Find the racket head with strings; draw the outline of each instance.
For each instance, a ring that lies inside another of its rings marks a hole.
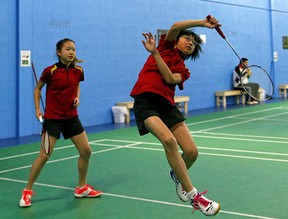
[[[273,81],[271,77],[265,69],[260,66],[256,65],[249,65],[251,66],[247,66],[240,72],[243,73],[249,68],[251,69],[253,75],[249,78],[249,83],[258,83],[262,92],[258,92],[258,94],[258,95],[253,95],[250,90],[244,87],[243,85],[243,81],[245,81],[241,74],[240,77],[240,82],[243,88],[247,93],[249,96],[260,102],[261,101],[266,101],[272,98],[274,93],[274,85]],[[227,39],[226,37],[219,26],[215,27],[215,29],[218,33],[227,43],[234,53],[238,58],[241,61],[240,57],[234,48],[231,44]],[[263,93],[264,90],[265,94],[264,97],[260,97],[259,93]],[[208,21],[211,19],[211,15],[209,15],[206,17]]]
[[[49,134],[47,130],[45,130],[43,122],[43,120],[42,116],[39,116],[39,120],[42,125],[41,141],[41,147],[43,148],[46,155],[49,155],[50,151],[50,143]]]
[[[241,72],[240,77],[240,81],[241,85],[248,95],[259,102],[267,101],[268,100],[272,98],[274,93],[274,84],[272,79],[268,72],[262,67],[257,65],[249,65],[251,66],[246,66]],[[252,90],[245,87],[245,83],[246,79],[245,78],[248,72],[250,70],[251,74],[252,75],[248,78],[249,83],[255,83],[259,84],[259,90],[257,94],[258,95],[253,95],[251,91]]]

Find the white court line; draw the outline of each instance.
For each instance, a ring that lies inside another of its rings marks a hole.
[[[143,142],[129,141],[125,140],[109,139],[100,139],[102,140],[95,141],[91,141],[90,144],[93,145],[98,145],[102,146],[115,147],[103,150],[92,152],[92,154],[102,153],[105,152],[119,149],[124,148],[128,148],[146,150],[163,151],[163,149],[146,148],[142,147],[135,147],[135,145],[147,144],[156,145],[162,145],[159,143]],[[251,159],[259,160],[263,160],[281,162],[288,162],[287,160],[282,159],[266,158],[262,158],[247,156],[225,155],[222,156],[224,157],[228,157],[230,156],[234,158]],[[77,158],[80,156],[78,155],[74,155],[76,156],[72,156],[64,158],[48,161],[47,160],[47,164],[50,163],[54,163],[72,159]],[[29,168],[33,165],[26,165],[28,166],[23,166],[16,168],[8,169],[0,171],[0,174],[3,173],[15,171],[23,169]],[[100,143],[98,142],[104,142],[106,141],[130,143],[127,145],[122,146]],[[206,153],[200,152],[198,153],[200,154],[212,156],[221,156],[221,154]],[[238,151],[234,150],[234,152],[247,153],[252,153],[251,151],[239,150]],[[268,154],[268,152],[263,152],[257,151],[253,153],[262,154]],[[220,149],[223,151],[233,151],[233,149]],[[276,155],[279,156],[287,156],[287,154],[282,154],[280,153]],[[204,147],[198,146],[199,149],[206,149],[206,147]],[[221,150],[218,148],[214,148],[214,150]],[[17,156],[13,156],[13,158],[17,158]],[[213,149],[210,146],[209,150]],[[65,146],[67,147],[65,148],[69,147],[71,146]],[[5,159],[4,157],[3,160]]]
[[[28,156],[36,154],[39,154],[39,150],[38,150],[34,152],[32,152],[21,154],[11,156],[0,158],[0,161],[10,159],[17,158],[21,157]],[[53,150],[53,151],[66,149],[68,148],[75,147],[75,145],[73,144],[71,145],[63,146],[59,147],[55,147]],[[95,142],[100,142],[104,140],[94,140],[96,141],[92,141]]]
[[[229,140],[246,141],[257,142],[270,143],[287,144],[288,142],[286,141],[278,141],[268,140],[254,139],[250,139],[252,138],[248,139],[247,138],[245,139],[241,138],[225,137],[209,136],[205,135],[201,135],[201,133],[199,134],[193,134],[193,137],[204,138],[221,139],[225,140]]]
[[[285,112],[277,114],[261,117],[257,118],[249,119],[245,121],[229,124],[216,127],[206,129],[202,130],[195,131],[195,132],[193,133],[206,131],[213,130],[221,128],[224,128],[237,125],[245,123],[248,123],[260,120],[264,120],[268,118],[274,117],[285,114],[288,114],[288,112]]]
[[[215,119],[206,120],[198,122],[187,123],[187,126],[189,126],[201,124],[206,123],[213,122],[221,120],[229,119],[234,118],[241,116],[255,114],[268,111],[277,110],[284,108],[280,106],[281,107],[277,107],[261,110],[250,112],[238,114],[231,116],[227,116]]]
[[[285,123],[288,122],[288,119],[265,119],[265,121],[269,121],[282,122],[282,123],[285,122]]]
[[[255,135],[239,134],[231,133],[233,134],[229,133],[222,133],[210,132],[206,132],[204,131],[200,133],[200,134],[204,133],[202,134],[215,135],[229,136],[238,137],[245,137],[245,138],[249,137],[253,138],[268,139],[274,139],[287,140],[287,144],[288,142],[288,137],[280,137],[270,136],[264,135],[266,136],[261,135],[259,136]],[[193,134],[193,130],[191,133]]]
[[[238,158],[243,159],[258,160],[267,161],[280,162],[288,163],[288,160],[284,159],[266,158],[261,157],[257,157],[238,155],[221,154],[213,153],[199,152],[200,155],[214,156],[223,157]],[[153,151],[164,151],[164,149],[157,148],[153,148],[139,147],[132,146],[128,148],[131,149],[135,149]],[[234,150],[235,153],[236,152],[247,153],[251,153],[251,151],[241,150]],[[270,155],[283,156],[288,156],[288,154],[283,154],[279,153],[275,154],[271,153]],[[264,152],[262,153],[258,151],[254,151],[253,153],[258,154],[269,154],[268,152]],[[221,150],[224,151],[228,151],[232,152],[233,150],[234,149],[227,149],[229,150],[223,149]],[[112,146],[108,144],[107,145],[103,144],[99,146],[103,146],[110,147]],[[217,150],[217,148],[210,148],[207,150]],[[204,147],[199,147],[197,148],[206,149],[205,147]],[[144,144],[145,144],[145,142],[141,142]],[[97,143],[96,145],[98,145]]]
[[[281,106],[281,109],[286,110],[288,110],[288,106]]]
[[[242,150],[233,149],[225,148],[217,148],[209,147],[197,146],[198,149],[207,150],[223,151],[234,152],[245,153],[269,155],[280,156],[288,156],[288,154],[286,153],[279,153],[260,151]],[[163,151],[165,150],[161,147],[162,148],[152,148],[138,147],[132,146],[128,148],[130,148],[134,149],[149,150]],[[117,142],[128,143],[135,143],[135,141],[124,140],[110,139],[105,139],[105,141]],[[109,147],[117,147],[118,145],[103,143],[99,143],[91,142],[92,145],[106,146]],[[162,146],[161,143],[149,142],[136,142],[140,144],[137,145],[139,145],[143,144],[152,145]],[[200,154],[205,154],[201,152],[200,152]],[[286,160],[283,161],[286,162]]]
[[[288,156],[288,154],[284,153],[277,153],[261,151],[240,150],[235,149],[223,148],[215,148],[211,147],[197,146],[198,149],[209,150],[216,150],[236,152],[245,153],[249,153],[262,154],[269,155],[284,156]],[[110,139],[103,139],[103,141],[101,142],[109,141],[113,142],[132,143],[136,143],[135,141],[124,140]],[[137,142],[137,143],[142,144],[153,145],[162,146],[162,144],[161,143],[153,142],[145,142],[141,141],[143,142]],[[119,146],[117,145],[103,143],[100,144],[96,142],[96,143],[92,141],[93,142],[89,142],[92,144],[104,146]],[[153,148],[147,148],[145,149],[158,150],[164,151],[164,149],[163,148],[159,149]],[[133,146],[130,148],[134,148],[143,149],[143,147],[135,147]]]
[[[105,195],[124,198],[133,199],[143,201],[153,202],[163,204],[168,204],[178,206],[188,207],[192,208],[190,206],[175,204],[176,203],[163,202],[155,200],[152,200],[139,198],[127,196],[118,195],[114,194],[104,193]],[[273,219],[269,217],[265,217],[254,215],[244,214],[240,213],[225,211],[219,211],[222,213],[232,214],[242,216],[256,218],[271,219]],[[142,149],[144,148],[142,148],[131,146],[127,145],[129,146],[114,146],[117,148],[115,148],[93,152],[93,154],[98,153],[114,150],[127,147]],[[78,158],[78,156],[79,155],[71,157],[52,161],[48,161],[47,163],[51,163],[69,159]],[[29,153],[22,155],[18,155],[12,156],[9,158],[15,158],[15,157],[31,155],[32,154],[39,153],[39,151],[31,153]],[[230,155],[216,154],[206,153],[201,153],[204,154],[214,156],[223,156],[230,157],[232,156]],[[232,157],[254,159],[256,157],[236,156],[233,155]],[[71,145],[59,148],[55,148],[55,150],[65,149],[69,147],[74,147],[74,145]],[[51,187],[59,188],[63,188],[71,190],[74,190],[74,188],[60,187],[51,185]],[[278,159],[257,158],[255,159],[265,160],[271,160],[275,161]],[[262,153],[261,152],[245,151],[238,150],[240,151],[238,152],[258,153]],[[143,143],[141,142],[134,142],[134,145],[141,144]],[[104,139],[97,142],[103,141],[102,142],[106,140],[111,141],[111,139]],[[45,184],[35,183],[36,184],[46,186]],[[6,157],[7,158],[1,158],[0,160],[8,159],[10,159]],[[228,116],[230,117],[225,117],[228,118],[232,118],[235,116]],[[1,180],[5,180],[5,178],[0,177]],[[252,121],[261,119],[262,118],[258,119],[252,119]],[[278,153],[273,153],[273,155],[278,155]],[[270,116],[266,117],[263,117],[262,119],[270,117]],[[148,148],[146,149],[153,150],[155,149]],[[222,118],[218,120],[225,119],[226,118]],[[94,143],[98,141],[96,141],[91,142]],[[214,149],[212,148],[208,148],[212,150]],[[266,154],[268,152],[262,152],[264,153]],[[27,167],[31,167],[31,165],[29,166],[25,166]],[[204,149],[209,149],[207,148],[201,148]],[[27,183],[28,182],[22,181],[23,182]],[[208,121],[203,121],[206,122],[210,122]],[[283,113],[281,114],[285,114],[287,113]],[[120,140],[116,140],[114,141],[118,141]],[[222,149],[220,150],[224,150],[226,149]],[[286,154],[283,156],[287,156]],[[191,124],[194,125],[195,123]],[[263,110],[266,111],[268,110]],[[253,113],[248,113],[251,114]]]
[[[210,153],[200,152],[202,153],[198,153],[202,155],[217,156],[221,157],[238,158],[246,159],[259,160],[267,161],[280,162],[288,163],[288,160],[282,159],[267,158],[255,157],[247,156],[231,155],[222,154]]]
[[[288,114],[288,112],[284,112],[282,113],[276,114],[262,117],[251,119],[244,121],[240,122],[236,122],[225,125],[217,126],[212,128],[202,129],[204,130],[193,131],[193,133],[195,133],[207,131],[218,129],[229,127],[241,124],[248,123],[260,120],[263,120],[264,119],[273,117],[285,114]]]
[[[261,110],[245,113],[240,114],[232,116],[228,116],[215,119],[198,122],[187,124],[187,126],[211,122],[222,120],[229,118],[234,118],[240,116],[247,115],[269,111],[273,110],[277,110],[285,108],[285,107],[280,106],[280,107],[271,108],[263,110]],[[244,123],[251,122],[251,120],[247,121],[245,121],[224,126],[220,126],[208,129],[193,131],[189,132],[193,134],[193,135],[199,133],[209,133],[206,131],[213,130],[229,126],[231,126]],[[38,152],[40,151],[36,151],[34,152],[33,152],[17,155],[6,157],[0,158],[0,161],[14,158],[36,154],[40,153]],[[59,147],[58,149],[57,147],[53,150],[60,150],[72,147],[76,147],[73,145],[69,145],[67,146]],[[264,117],[256,119],[252,119],[252,121],[259,120],[265,118],[267,118],[267,116],[265,117]],[[98,142],[105,141],[105,139],[101,139],[103,140],[98,140],[92,142]],[[273,116],[268,116],[269,117],[278,116],[276,115],[271,115]],[[287,114],[288,112],[285,112],[281,114]],[[237,140],[241,140],[243,139],[239,139]],[[201,137],[203,136],[198,136]]]
[[[146,202],[160,204],[165,205],[176,206],[180,207],[191,208],[192,210],[192,207],[188,205],[174,203],[151,199],[142,198],[130,196],[121,195],[109,193],[103,193],[103,195],[125,199],[128,199],[133,200]],[[235,212],[220,210],[219,213],[234,215],[238,215],[238,216],[254,218],[265,219],[276,219],[276,218],[261,216],[257,215],[247,214],[236,212]],[[74,191],[76,189],[74,188],[61,186],[49,184],[39,183],[35,182],[34,184],[40,186],[52,188],[56,188],[61,189]],[[8,178],[0,177],[0,180],[8,181],[10,182],[27,183],[27,181],[19,180]]]
[[[288,154],[284,153],[278,153],[270,152],[256,151],[246,150],[230,149],[217,148],[205,147],[198,147],[196,148],[207,150],[223,151],[234,152],[245,153],[258,154],[265,155],[282,156],[288,156]]]
[[[206,132],[209,131],[224,128],[232,126],[241,124],[255,121],[260,120],[269,120],[268,118],[276,117],[280,115],[288,114],[287,110],[285,112],[272,115],[253,119],[248,119],[248,120],[231,124],[225,125],[220,126],[196,131],[192,131],[190,132],[193,136],[194,137],[205,138],[224,139],[229,140],[248,141],[261,142],[272,143],[287,144],[288,142],[286,141],[285,140],[288,140],[288,138],[281,137],[261,136],[246,135],[232,134],[220,133],[210,132]],[[226,118],[231,118],[235,119],[236,118],[240,115],[248,115],[271,110],[280,110],[284,108],[282,107],[278,107],[276,108],[272,108],[267,110],[263,110],[246,113],[240,114],[236,116],[233,116],[223,117],[216,120],[228,119]],[[209,135],[207,134],[212,135],[232,136],[234,137],[226,137],[206,136]],[[271,140],[267,140],[263,141],[263,139],[276,139],[276,141]],[[241,138],[236,138],[237,136],[240,137],[245,137],[245,139]],[[285,141],[281,141],[277,140],[278,139],[282,139]],[[202,134],[206,134],[208,135],[200,135]],[[207,122],[211,121],[213,120],[207,120],[209,121]],[[256,138],[261,138],[259,139],[254,139]],[[249,138],[250,136],[250,139],[246,139]]]
[[[232,152],[246,153],[259,154],[267,155],[284,156],[288,156],[288,154],[286,153],[277,153],[271,152],[257,151],[234,149],[225,148],[221,148],[205,147],[197,146],[198,149],[207,150],[225,151]],[[136,149],[155,150],[160,151],[164,151],[164,149],[162,148],[151,148],[139,147],[131,146],[133,147],[128,147],[131,148]],[[101,143],[97,143],[91,142],[91,144],[95,145],[111,147],[116,147],[119,145]],[[143,144],[162,146],[161,143],[142,142],[138,142],[140,145]],[[112,141],[116,142],[118,141],[123,142],[127,142],[131,143],[131,141],[120,140],[112,139],[105,139],[108,141]]]
[[[141,144],[136,142],[135,143],[123,146],[119,146],[114,148],[111,148],[103,150],[92,152],[92,154],[96,154],[105,152],[119,149],[124,148],[130,147],[134,145]],[[68,157],[65,158],[57,159],[49,161],[46,162],[46,164],[59,162],[72,159],[80,157],[78,156],[80,155],[77,155]],[[30,168],[33,165],[26,165],[28,166],[24,166],[16,168],[4,170],[0,171],[0,175],[2,173],[10,172],[22,169]]]
[[[284,123],[282,122],[287,122],[288,120],[288,119],[282,119],[284,118],[278,119],[271,119],[267,118],[269,119],[260,119],[263,121],[270,121],[281,122]],[[244,120],[251,119],[251,117],[236,117],[232,119],[239,120]]]

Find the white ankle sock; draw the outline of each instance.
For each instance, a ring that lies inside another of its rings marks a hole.
[[[198,193],[196,188],[194,187],[191,191],[187,193],[187,196],[188,200],[194,199],[194,198],[197,194]]]

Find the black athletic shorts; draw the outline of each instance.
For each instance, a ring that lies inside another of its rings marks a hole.
[[[182,112],[179,111],[177,107],[171,104],[168,100],[157,94],[149,93],[143,93],[145,94],[138,95],[133,98],[135,99],[133,108],[134,112],[139,133],[142,135],[149,133],[144,124],[144,120],[152,116],[158,116],[164,123],[169,128],[170,128],[179,123],[184,121],[185,119],[182,113]]]
[[[78,117],[73,117],[75,118],[65,119],[45,119],[44,122],[44,129],[48,131],[49,135],[56,137],[58,140],[60,137],[61,132],[64,138],[64,139],[68,139],[76,135],[81,134],[84,130],[83,126],[82,126],[81,122]]]

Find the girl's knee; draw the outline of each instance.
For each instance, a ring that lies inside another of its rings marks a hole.
[[[39,158],[42,163],[46,163],[49,159],[51,155],[51,153],[48,154],[48,155],[43,152],[44,153],[40,153],[39,156],[38,160]]]
[[[90,148],[88,148],[83,150],[82,150],[79,152],[80,156],[85,158],[88,159],[91,157],[92,152]]]
[[[162,143],[166,152],[174,152],[176,149],[178,152],[178,146],[176,138],[173,136],[169,136],[165,138],[162,141]]]
[[[198,156],[198,152],[197,148],[190,148],[190,149],[183,152],[183,156],[187,159],[193,161],[195,161],[196,160]]]

